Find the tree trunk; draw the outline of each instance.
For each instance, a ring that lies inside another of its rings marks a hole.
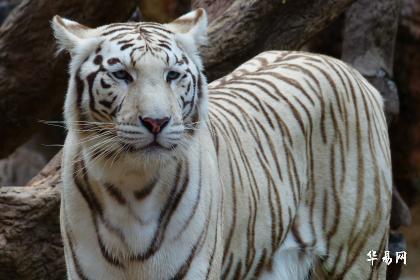
[[[343,43],[342,59],[352,65],[376,87],[381,93],[385,101],[385,111],[388,119],[398,116],[399,106],[398,93],[393,79],[394,51],[398,26],[398,20],[401,7],[401,0],[385,0],[381,1],[363,0],[357,0],[349,9],[346,14]]]
[[[163,23],[169,22],[186,13],[191,10],[191,0],[139,0],[139,6],[141,13],[141,19],[144,21],[149,21]]]
[[[420,0],[404,0],[404,6],[402,10],[402,15],[396,51],[395,76],[399,91],[401,106],[399,117],[391,126],[391,145],[394,173],[394,179],[404,199],[408,201],[411,206],[420,201],[420,116],[419,110],[420,106],[420,22]]]
[[[404,0],[396,51],[395,76],[399,91],[400,103],[401,104],[399,117],[391,126],[391,146],[394,175],[394,180],[401,194],[412,207],[413,215],[413,225],[403,232],[408,242],[412,245],[419,244],[420,240],[418,230],[420,224],[418,220],[420,196],[420,117],[419,109],[420,107],[420,33],[420,0]],[[420,254],[418,250],[413,249],[408,251],[411,259],[404,268],[406,276],[416,279],[420,276],[419,262]]]
[[[17,279],[21,280],[40,279],[65,279],[65,269],[59,223],[59,217],[60,195],[59,190],[60,178],[59,173],[61,157],[60,152],[29,185],[32,187],[0,187],[0,279]]]

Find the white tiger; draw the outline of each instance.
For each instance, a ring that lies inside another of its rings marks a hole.
[[[60,48],[71,53],[70,77],[64,112],[68,133],[64,148],[62,201],[60,219],[69,279],[308,279],[318,263],[327,277],[338,279],[384,279],[386,267],[380,262],[387,245],[391,195],[391,169],[387,129],[380,95],[360,74],[340,61],[323,56],[297,52],[266,52],[248,61],[229,75],[207,86],[198,49],[206,40],[207,21],[205,10],[198,9],[168,24],[146,23],[117,23],[92,29],[56,16],[52,23]],[[366,255],[371,250],[378,252],[378,260],[371,265]]]

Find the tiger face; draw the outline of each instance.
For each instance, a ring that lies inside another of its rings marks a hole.
[[[93,155],[120,155],[134,154],[163,159],[167,156],[175,155],[188,145],[199,125],[206,118],[207,104],[206,80],[202,72],[202,65],[197,49],[205,40],[207,24],[205,11],[200,9],[183,16],[171,23],[165,25],[154,23],[118,23],[91,29],[74,22],[56,16],[53,21],[53,28],[61,49],[67,50],[71,55],[71,77],[65,105],[65,118],[69,128],[80,135],[81,143],[91,150]]]

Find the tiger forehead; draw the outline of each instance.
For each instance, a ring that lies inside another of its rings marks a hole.
[[[137,62],[145,57],[146,54],[162,59],[166,65],[174,63],[179,65],[182,64],[189,64],[188,60],[184,54],[180,54],[175,50],[183,50],[176,41],[173,32],[165,28],[165,26],[157,23],[118,23],[106,26],[101,35],[109,42],[117,45],[120,51],[128,50],[132,66],[135,67]],[[114,60],[109,64],[113,64]],[[97,49],[97,55],[99,52]]]
[[[110,41],[139,40],[147,42],[145,43],[150,43],[162,41],[166,41],[169,42],[173,40],[173,32],[165,28],[162,24],[154,23],[117,23],[106,26],[104,30],[101,35],[106,38]]]

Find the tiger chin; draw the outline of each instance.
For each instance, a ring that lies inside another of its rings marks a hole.
[[[386,267],[379,261],[372,265],[366,261],[366,254],[373,249],[380,255],[387,249],[392,179],[387,130],[381,96],[356,70],[333,58],[301,52],[270,51],[259,55],[240,66],[230,74],[208,85],[198,49],[206,43],[207,17],[204,9],[197,9],[167,24],[144,22],[115,23],[95,28],[90,28],[55,15],[52,25],[60,50],[70,53],[70,76],[64,111],[68,134],[64,146],[60,219],[68,279],[307,279],[318,265],[325,276],[336,279],[384,279]]]

